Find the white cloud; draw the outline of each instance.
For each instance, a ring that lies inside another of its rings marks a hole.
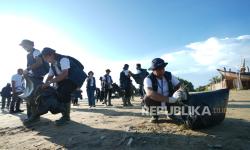
[[[167,53],[162,56],[165,60],[169,62],[169,70],[178,75],[179,76],[185,76],[189,74],[193,74],[193,77],[189,78],[191,82],[192,81],[199,83],[195,80],[195,76],[197,76],[200,74],[209,74],[213,73],[215,77],[216,73],[216,69],[223,67],[232,68],[232,70],[236,70],[240,67],[242,58],[245,58],[248,65],[250,61],[250,35],[241,35],[243,36],[229,38],[229,37],[221,39],[216,37],[211,37],[204,41],[195,42],[188,44],[182,49],[171,53]],[[208,78],[204,76],[204,80],[208,81]]]

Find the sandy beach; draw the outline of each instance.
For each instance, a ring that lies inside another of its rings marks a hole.
[[[1,111],[0,116],[0,149],[11,149],[15,150],[28,149],[111,149],[129,149],[133,150],[142,149],[189,149],[196,150],[205,149],[250,150],[250,90],[245,91],[230,91],[229,103],[225,120],[219,125],[210,128],[195,131],[188,129],[183,125],[173,121],[164,116],[161,120],[161,123],[157,124],[149,123],[149,116],[143,116],[141,112],[140,99],[136,98],[132,102],[135,106],[123,108],[121,99],[117,99],[113,100],[113,107],[107,107],[99,102],[94,109],[89,109],[87,105],[87,101],[81,101],[79,106],[72,106],[71,111],[71,122],[64,126],[60,127],[55,126],[54,121],[58,119],[61,115],[53,115],[49,113],[41,117],[41,121],[29,127],[23,126],[22,122],[26,117],[26,112],[15,114],[10,114],[6,111]],[[22,107],[25,108],[23,103]]]

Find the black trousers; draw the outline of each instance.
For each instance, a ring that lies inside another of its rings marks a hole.
[[[110,106],[111,102],[112,90],[112,89],[105,89],[105,103],[109,102],[108,103]]]
[[[139,87],[139,91],[141,98],[143,98],[145,94],[144,85],[141,85],[140,83]]]
[[[17,96],[21,94],[21,92],[19,92],[14,94],[13,94],[11,103],[10,104],[10,111],[15,111],[20,110],[20,104],[22,100],[22,99]]]
[[[2,97],[2,109],[6,108],[5,107],[6,101],[7,98],[7,107],[11,106],[10,105],[11,99],[11,97]]]
[[[77,85],[70,80],[68,79],[66,79],[58,83],[57,93],[58,95],[59,101],[61,101],[63,103],[70,103],[71,99],[71,93],[76,90],[77,86]]]

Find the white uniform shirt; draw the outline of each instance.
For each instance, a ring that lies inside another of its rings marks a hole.
[[[59,62],[55,62],[54,64],[52,64],[55,68],[57,75],[60,75],[62,72],[62,70],[65,70],[70,68],[70,62],[69,58],[64,57],[64,59],[63,57],[60,61],[60,64],[61,70],[58,68],[57,63]],[[51,67],[49,71],[49,76],[54,76],[55,75]]]
[[[36,59],[36,57],[40,55],[41,54],[39,50],[35,49],[33,52],[33,58]]]
[[[162,79],[158,79],[157,77],[158,86],[157,93],[158,93],[164,96],[169,96],[169,89],[167,81],[164,76]],[[147,77],[147,78],[144,79],[144,88],[147,94],[147,90],[148,88],[152,88],[152,83],[151,79]],[[172,79],[171,80],[172,84],[174,87],[180,83],[180,82],[176,77],[172,75]],[[162,102],[162,106],[166,105],[164,104],[166,103]]]
[[[23,76],[19,74],[16,74],[12,76],[11,80],[15,82],[15,86],[16,92],[23,92],[24,88],[24,80]]]

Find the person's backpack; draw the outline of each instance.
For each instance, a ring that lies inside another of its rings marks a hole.
[[[82,69],[83,71],[84,67],[81,63],[81,61],[80,63],[77,59],[73,58],[75,57],[67,56],[70,60],[72,62],[77,66],[78,66],[81,71]]]
[[[149,74],[146,69],[141,69],[140,77],[144,80]]]

